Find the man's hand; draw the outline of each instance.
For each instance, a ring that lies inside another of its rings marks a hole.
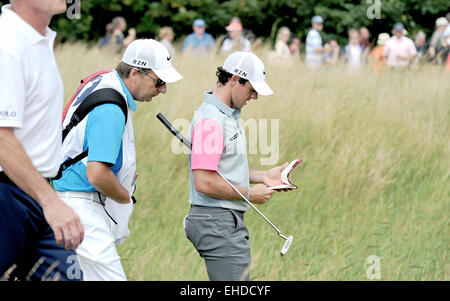
[[[281,181],[281,174],[284,169],[289,165],[289,161],[284,164],[273,168],[268,171],[263,179],[263,183],[267,185],[268,187],[273,186],[285,184]]]
[[[0,127],[0,164],[8,177],[20,188],[41,206],[46,220],[54,232],[56,243],[61,244],[64,238],[66,250],[71,248],[69,247],[77,248],[84,238],[84,230],[79,218],[75,212],[58,198],[55,192],[52,188],[37,171],[32,164],[21,143],[15,136],[12,128],[4,128]]]
[[[268,189],[266,185],[262,184],[257,184],[250,188],[250,200],[252,203],[259,204],[263,204],[267,202],[271,198],[275,191],[271,189]]]
[[[72,248],[75,250],[84,239],[84,229],[78,216],[73,209],[57,198],[50,202],[46,202],[43,208],[44,216],[54,233],[56,242],[61,245],[64,239],[66,249],[68,250]]]
[[[104,194],[119,203],[124,204],[128,204],[131,202],[131,198],[128,192],[118,181],[114,174],[111,170],[108,164],[102,162],[92,161],[87,162],[86,175],[90,183],[100,192]]]

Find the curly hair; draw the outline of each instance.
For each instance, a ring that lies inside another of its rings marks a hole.
[[[221,67],[218,67],[216,73],[216,75],[218,79],[217,84],[219,84],[226,85],[226,84],[230,79],[233,75]],[[243,85],[248,81],[247,79],[239,78],[239,83]]]

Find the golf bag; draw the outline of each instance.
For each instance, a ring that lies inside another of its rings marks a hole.
[[[121,94],[117,91],[111,88],[103,88],[91,93],[83,99],[74,112],[67,126],[62,130],[62,141],[64,141],[70,131],[80,123],[88,114],[91,111],[97,106],[108,103],[118,105],[122,111],[125,117],[125,124],[127,121],[127,103]],[[79,93],[89,82],[106,73],[111,72],[111,70],[100,70],[82,79],[80,84],[76,91],[66,106],[63,112],[62,122],[63,122],[72,104],[77,97]],[[64,170],[83,159],[88,155],[88,148],[86,150],[73,158],[69,158],[61,164],[57,176],[51,180],[57,180],[61,178]]]

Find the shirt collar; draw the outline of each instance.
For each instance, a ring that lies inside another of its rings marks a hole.
[[[233,114],[238,116],[239,118],[240,114],[240,109],[238,109],[230,107],[224,103],[222,101],[212,94],[212,91],[208,91],[204,93],[205,102],[210,103],[217,107],[220,111],[227,115],[231,117]]]
[[[53,48],[54,41],[56,36],[56,32],[55,32],[48,27],[45,30],[45,36],[41,35],[38,31],[25,21],[15,12],[11,9],[11,5],[9,4],[1,7],[2,13],[1,18],[4,18],[8,23],[12,25],[13,30],[15,31],[25,38],[29,43],[33,45],[45,40],[48,42],[50,48]]]
[[[133,98],[133,97],[124,83],[119,74],[115,71],[116,74],[122,87],[122,89],[125,93],[127,97],[127,102],[133,112],[135,112],[137,108],[137,106]]]

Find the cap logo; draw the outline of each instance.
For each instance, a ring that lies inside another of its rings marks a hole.
[[[135,58],[132,58],[131,63],[132,61],[132,65],[144,67],[147,66],[147,61],[140,60]]]
[[[168,62],[171,58],[171,56],[168,56],[167,59]]]
[[[237,74],[238,75],[245,77],[249,76],[248,75],[248,73],[244,71],[237,68],[236,68],[232,70],[234,71],[233,72]]]

